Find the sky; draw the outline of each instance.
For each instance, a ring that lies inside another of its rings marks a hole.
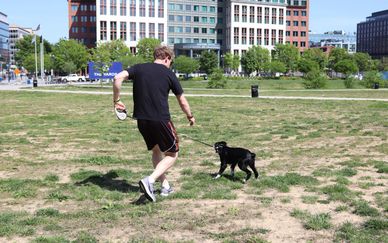
[[[52,43],[58,42],[60,38],[68,38],[68,15],[67,0],[0,0],[0,11],[8,15],[8,22],[19,26],[35,28],[40,24],[41,30],[37,33],[44,36],[42,37]],[[374,12],[388,9],[388,0],[310,0],[310,30],[314,33],[321,33],[334,30],[343,30],[350,33],[356,31],[357,23],[363,21]]]

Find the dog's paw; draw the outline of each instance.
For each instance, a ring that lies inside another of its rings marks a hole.
[[[213,179],[217,179],[221,177],[222,176],[218,174],[214,177],[213,178]]]
[[[243,179],[242,182],[244,184],[246,184],[247,180],[246,182],[246,179]]]

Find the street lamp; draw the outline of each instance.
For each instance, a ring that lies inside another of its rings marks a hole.
[[[40,30],[40,23],[35,30],[32,30],[34,34],[33,41],[34,39],[35,51],[35,74],[33,82],[34,87],[35,86],[37,86],[37,75],[38,71],[37,64],[37,47],[36,32]]]

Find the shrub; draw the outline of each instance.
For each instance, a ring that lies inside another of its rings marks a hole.
[[[384,81],[382,79],[381,74],[376,71],[369,71],[371,72],[366,72],[364,76],[362,81],[359,83],[363,86],[367,88],[374,88],[375,83],[376,84],[380,84],[378,85],[382,86],[384,85]]]
[[[304,87],[307,89],[317,89],[324,88],[326,85],[327,80],[324,74],[317,70],[313,70],[313,71],[308,72],[305,77],[305,79],[303,82]]]
[[[344,81],[344,84],[346,88],[350,89],[353,88],[356,80],[354,77],[349,77],[351,76],[347,77]]]
[[[225,88],[226,86],[226,80],[221,69],[217,68],[215,69],[213,69],[213,71],[210,76],[210,80],[208,83],[207,87],[210,88]]]

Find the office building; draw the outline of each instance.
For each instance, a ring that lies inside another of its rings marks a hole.
[[[175,0],[92,0],[85,1],[74,0],[68,0],[69,10],[69,37],[85,42],[86,38],[82,36],[83,31],[93,33],[96,42],[102,42],[121,39],[130,47],[132,53],[136,53],[136,46],[139,40],[146,38],[157,38],[163,43],[173,47],[176,54],[194,57],[204,50],[215,50],[219,56],[226,52],[242,55],[253,45],[259,45],[270,50],[278,43],[290,42],[302,50],[308,47],[308,1],[264,0],[191,0],[187,1]],[[95,29],[87,27],[87,22],[80,20],[84,16],[95,17]],[[299,22],[289,27],[288,31],[299,33],[290,39],[286,35],[286,21]],[[94,3],[96,12],[86,12],[81,9],[83,4],[88,5],[82,8],[89,10]],[[286,11],[292,9],[290,16],[286,16]],[[81,31],[82,26],[87,28]]]
[[[366,22],[362,22],[357,25],[357,51],[367,53],[374,58],[381,58],[388,57],[388,10],[372,13],[372,15],[366,18]]]
[[[313,47],[317,48],[317,47],[321,48],[322,47],[330,47],[341,48],[345,49],[350,53],[355,53],[356,51],[356,40],[357,38],[355,33],[347,33],[341,30],[342,31],[334,31],[326,32],[323,34],[310,33],[309,36],[309,46],[313,48]]]
[[[90,48],[95,47],[97,38],[96,37],[96,0],[68,0],[68,6],[69,38],[72,39],[76,39],[83,43]]]
[[[298,47],[299,51],[302,52],[309,48],[309,1],[305,0],[287,0],[286,21],[286,42],[295,46]]]
[[[6,67],[6,64],[9,64],[9,24],[7,20],[7,15],[1,12],[0,13],[0,71],[3,71],[3,68]]]
[[[10,64],[12,65],[16,65],[15,56],[18,50],[16,47],[16,43],[19,39],[23,39],[25,35],[32,35],[33,33],[31,28],[26,28],[20,27],[16,25],[10,25],[9,28],[10,36],[9,34],[9,39],[10,59]]]

